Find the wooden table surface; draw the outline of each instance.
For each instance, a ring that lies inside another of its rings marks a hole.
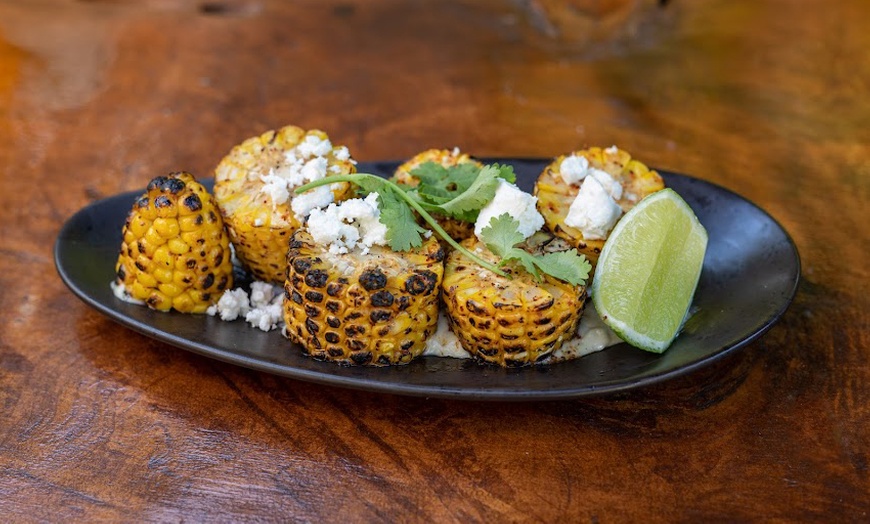
[[[354,1],[186,0],[0,0],[0,307],[0,521],[329,521],[372,522],[865,521],[870,517],[870,379],[868,235],[870,169],[870,4],[864,0],[823,1],[621,0]],[[63,221],[94,200],[143,187],[151,177],[184,168],[205,179],[229,148],[249,136],[290,123],[323,129],[361,160],[402,159],[428,147],[459,147],[476,155],[549,157],[589,145],[619,145],[652,166],[688,173],[732,189],[766,209],[791,234],[802,256],[802,278],[795,300],[777,326],[737,355],[700,372],[630,393],[570,401],[530,403],[480,403],[373,394],[291,380],[203,358],[128,330],[86,306],[66,288],[55,271],[52,247]]]

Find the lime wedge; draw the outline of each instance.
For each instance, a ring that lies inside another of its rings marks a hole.
[[[617,224],[606,241],[596,267],[590,292],[595,306],[604,322],[629,344],[648,351],[660,353],[669,347],[685,321],[700,275],[708,239],[706,231],[686,202],[673,189],[664,189],[645,198],[627,213]]]

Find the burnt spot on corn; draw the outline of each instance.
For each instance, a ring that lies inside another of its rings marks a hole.
[[[311,268],[312,262],[310,258],[297,257],[293,260],[292,265],[294,270],[299,273],[304,274]]]
[[[345,320],[355,320],[362,317],[364,315],[363,314],[357,311],[355,311],[345,316]]]
[[[195,259],[191,258],[192,259],[188,259],[185,264],[188,269],[193,269],[195,268],[197,263]]]
[[[324,298],[323,294],[319,292],[311,290],[306,292],[304,296],[306,300],[313,302],[318,303],[322,302]]]
[[[337,333],[329,331],[331,332],[325,332],[324,337],[326,341],[332,344],[336,344],[340,341],[340,337]]]
[[[401,349],[404,350],[410,350],[410,349],[413,345],[413,341],[406,341],[401,345]]]
[[[367,364],[372,361],[373,356],[371,352],[367,351],[360,352],[351,354],[351,359],[355,364],[359,365],[363,365]]]
[[[208,289],[209,288],[214,284],[215,278],[215,277],[213,273],[208,273],[204,278],[201,285],[204,289]]]
[[[327,294],[333,297],[337,296],[341,293],[344,288],[343,284],[336,282],[330,282],[327,286]]]
[[[136,207],[140,208],[141,209],[147,208],[149,205],[150,201],[148,197],[143,195],[136,202]]]
[[[385,322],[389,320],[392,316],[391,311],[387,310],[375,310],[370,313],[369,318],[372,323]]]
[[[172,202],[167,196],[161,195],[154,199],[154,203],[155,207],[160,208],[164,208],[172,206]]]
[[[403,311],[407,309],[410,305],[410,300],[409,296],[401,295],[398,300],[398,304],[397,308],[399,311]]]
[[[377,268],[364,271],[359,278],[360,283],[367,291],[374,291],[382,288],[386,286],[387,278],[385,274],[378,268]]]
[[[319,332],[319,326],[313,321],[309,318],[310,319],[306,319],[305,324],[306,329],[310,334],[315,335]]]
[[[337,313],[341,308],[341,303],[333,300],[328,300],[330,301],[327,301],[325,306],[327,310],[333,313]]]
[[[293,291],[292,289],[291,300],[294,302],[298,304],[302,304],[303,302],[303,298],[301,294],[297,291],[294,289]],[[327,303],[327,307],[328,309],[328,305]]]
[[[486,313],[486,309],[483,305],[476,302],[472,299],[468,299],[465,304],[468,310],[473,313],[478,314],[482,314]],[[501,319],[498,321],[501,323]]]
[[[184,198],[183,203],[184,206],[191,211],[198,211],[202,209],[202,203],[199,197],[196,194],[192,194]]]
[[[427,295],[433,292],[438,283],[438,275],[431,271],[427,270],[417,270],[411,277],[407,279],[405,285],[406,291],[413,295],[418,295],[423,294]]]
[[[333,328],[339,328],[341,325],[341,320],[334,316],[326,316],[326,321],[329,326]]]
[[[349,338],[353,338],[365,333],[366,331],[365,327],[360,325],[351,325],[345,328],[345,333]]]
[[[344,355],[344,351],[340,348],[336,347],[332,347],[328,348],[327,352],[331,357],[336,358],[341,357]]]
[[[319,317],[320,313],[321,313],[320,309],[313,305],[309,304],[304,304],[304,308],[306,316],[311,317]]]
[[[141,271],[146,271],[147,269],[139,260],[135,261],[135,267]]]
[[[305,278],[305,282],[308,286],[316,288],[321,288],[325,286],[329,278],[329,276],[327,272],[319,269],[315,269],[306,274]]]
[[[390,307],[394,302],[394,297],[388,290],[382,290],[375,293],[371,296],[371,304],[376,307]]]
[[[353,351],[361,351],[366,347],[364,342],[358,339],[350,339],[347,343],[348,348]]]
[[[550,308],[554,305],[555,301],[554,297],[550,297],[549,299],[537,305],[532,309],[535,311],[543,311]]]

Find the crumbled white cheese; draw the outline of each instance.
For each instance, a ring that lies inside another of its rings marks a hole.
[[[614,200],[619,200],[622,196],[623,190],[622,185],[607,172],[592,167],[588,172],[589,175],[594,177]]]
[[[327,174],[328,162],[326,158],[322,157],[317,157],[308,160],[300,170],[304,182],[310,182],[324,178]]]
[[[618,149],[616,145],[611,145],[611,146],[605,149],[605,152],[612,155],[618,153],[619,150]]]
[[[318,136],[309,134],[296,146],[297,153],[304,158],[320,156],[321,157],[327,155],[332,149],[332,145],[329,139],[322,139]]]
[[[297,146],[284,152],[284,162],[280,165],[271,169],[267,175],[260,175],[260,180],[265,183],[259,190],[272,198],[273,210],[279,205],[286,203],[291,197],[291,190],[306,183],[322,179],[330,173],[339,173],[342,169],[336,165],[330,166],[326,155],[333,151],[331,142],[327,139],[322,139],[315,135],[307,135]],[[335,158],[342,160],[349,160],[349,152],[345,146],[336,149],[334,153]],[[320,193],[320,202],[325,198],[325,193]],[[305,213],[296,212],[298,216]]]
[[[334,201],[334,196],[330,185],[326,185],[315,188],[303,193],[296,195],[291,202],[291,208],[299,222],[304,222],[304,221],[313,209],[326,207]]]
[[[386,226],[379,221],[380,213],[376,193],[371,193],[364,199],[351,199],[338,204],[332,203],[325,209],[313,209],[308,219],[308,229],[315,242],[328,247],[329,251],[334,254],[346,253],[352,249],[359,248],[363,254],[367,254],[372,245],[386,245]]]
[[[587,176],[587,172],[589,168],[589,163],[587,159],[582,156],[571,155],[564,158],[560,165],[559,170],[562,177],[566,184],[572,185],[576,185]]]
[[[336,159],[340,161],[347,161],[350,157],[349,149],[345,146],[341,146],[336,148],[333,154]]]
[[[283,292],[280,286],[276,286],[268,283],[256,281],[251,284],[251,290],[250,297],[243,287],[225,291],[216,305],[210,306],[206,313],[213,316],[219,315],[222,320],[229,321],[242,317],[251,325],[264,331],[269,331],[283,325]]]
[[[607,238],[608,234],[622,214],[622,210],[601,184],[595,176],[584,179],[577,196],[571,205],[565,220],[565,224],[579,229],[585,238],[590,240]]]
[[[519,222],[519,232],[527,238],[540,229],[544,224],[544,217],[536,210],[537,197],[522,191],[517,186],[499,178],[499,186],[492,201],[480,211],[475,227],[475,235],[479,238],[483,229],[489,225],[492,219],[506,213]]]
[[[231,321],[248,313],[250,309],[250,303],[248,295],[243,288],[238,288],[231,290],[225,290],[218,302],[207,309],[206,313],[212,316],[219,315],[222,320]]]
[[[289,185],[287,180],[274,172],[274,171],[267,175],[262,175],[260,178],[264,184],[260,189],[261,192],[269,195],[272,201],[273,210],[279,205],[287,202],[290,196]]]

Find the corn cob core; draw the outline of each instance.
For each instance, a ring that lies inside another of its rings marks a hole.
[[[541,362],[573,336],[585,302],[585,286],[574,286],[544,274],[541,283],[519,265],[510,263],[503,268],[513,279],[502,277],[479,266],[457,250],[448,255],[442,287],[442,295],[451,329],[457,336],[462,346],[478,360],[507,367],[515,367]],[[523,247],[531,252],[561,251],[570,248],[565,242],[544,233],[536,233]],[[498,259],[477,238],[465,240],[462,245],[490,262],[497,263]]]
[[[570,208],[579,191],[579,186],[566,184],[561,175],[560,166],[567,155],[562,155],[556,159],[543,170],[536,183],[534,193],[538,198],[537,208],[544,218],[546,227],[557,236],[566,240],[588,259],[593,266],[597,261],[606,239],[585,239],[581,231],[564,223]],[[664,188],[664,182],[658,173],[630,156],[626,151],[617,149],[593,147],[574,152],[575,156],[584,156],[589,162],[590,166],[605,171],[623,186],[623,196],[617,202],[625,213],[646,196]]]
[[[230,242],[211,194],[188,173],[173,173],[150,180],[145,193],[136,200],[123,228],[123,239],[116,267],[116,283],[121,284],[132,298],[143,301],[151,308],[163,311],[172,309],[187,313],[203,313],[213,301],[217,301],[224,290],[233,286]]]
[[[316,359],[339,362],[343,364],[380,366],[407,363],[424,352],[426,339],[435,332],[438,316],[439,287],[443,276],[443,250],[434,238],[427,239],[421,247],[408,252],[394,252],[387,247],[373,246],[367,256],[354,252],[343,254],[330,254],[326,247],[316,244],[304,227],[292,236],[288,253],[288,267],[285,285],[284,313],[287,337],[302,347],[303,352]]]
[[[413,187],[419,186],[419,179],[411,174],[412,170],[427,162],[433,162],[448,168],[463,163],[472,163],[482,168],[482,164],[468,155],[457,150],[437,149],[429,149],[416,155],[397,168],[392,179],[394,182],[403,184]],[[439,214],[433,212],[433,217],[454,240],[460,241],[473,236],[475,224],[462,221]],[[443,243],[444,249],[451,249],[448,244]]]
[[[292,199],[282,203],[275,203],[270,195],[261,191],[265,185],[261,177],[285,165],[285,153],[297,146],[308,136],[315,136],[323,140],[328,139],[327,133],[317,130],[307,131],[295,126],[287,126],[281,129],[269,131],[259,136],[250,138],[235,147],[218,165],[215,172],[215,196],[225,221],[238,258],[256,279],[282,284],[286,274],[286,256],[288,239],[301,225],[291,208]],[[333,147],[331,152],[325,155],[330,174],[348,174],[356,171],[352,159],[342,160],[335,155],[339,147]],[[341,183],[332,191],[336,203],[351,196],[351,184]]]

